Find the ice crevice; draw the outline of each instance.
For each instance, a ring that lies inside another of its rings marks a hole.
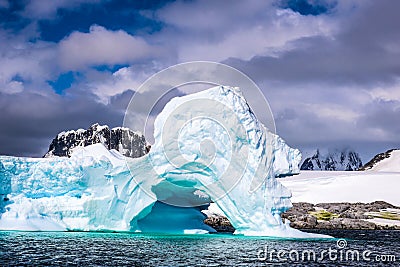
[[[0,156],[0,230],[61,231],[71,230],[90,231],[112,230],[117,231],[179,233],[206,233],[215,231],[203,223],[205,216],[201,211],[213,202],[224,212],[236,230],[235,234],[264,236],[309,238],[322,236],[302,232],[291,228],[281,220],[280,214],[291,207],[291,193],[275,177],[299,172],[298,166],[302,154],[296,149],[290,148],[279,136],[269,131],[256,117],[238,88],[219,86],[201,92],[171,99],[157,117],[154,126],[154,142],[149,154],[136,159],[124,157],[115,150],[108,151],[101,143],[76,149],[70,158],[28,158]]]

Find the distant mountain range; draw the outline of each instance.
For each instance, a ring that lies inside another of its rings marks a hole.
[[[143,156],[149,152],[151,146],[147,142],[142,134],[123,127],[116,127],[111,129],[106,125],[100,125],[97,123],[90,126],[87,130],[81,129],[68,131],[59,133],[52,141],[47,152],[43,157],[52,157],[56,156],[65,157],[70,157],[74,148],[80,146],[87,146],[92,144],[101,143],[109,150],[114,149],[118,151],[125,156],[135,158]],[[302,170],[316,170],[339,171],[373,170],[382,171],[400,171],[400,149],[392,149],[377,155],[364,165],[358,153],[351,149],[335,150],[322,154],[318,148],[311,156],[304,159],[300,168]]]
[[[353,150],[347,149],[342,150],[336,150],[323,154],[318,149],[311,157],[305,158],[300,168],[302,170],[315,170],[338,171],[353,171],[357,170],[363,166],[362,161],[359,154]]]
[[[146,142],[145,138],[141,133],[137,133],[127,128],[119,127],[110,129],[108,126],[95,123],[86,130],[82,129],[68,131],[59,133],[52,141],[47,152],[43,157],[51,157],[55,156],[66,157],[70,157],[74,148],[80,146],[87,146],[92,144],[101,143],[108,149],[115,149],[125,156],[135,158],[140,157],[148,153],[150,149],[150,145]]]

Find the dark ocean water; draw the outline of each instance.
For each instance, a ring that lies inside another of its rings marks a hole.
[[[128,266],[337,266],[400,266],[400,231],[366,231],[330,230],[317,232],[331,235],[337,238],[345,238],[345,240],[295,240],[248,237],[216,234],[208,235],[149,235],[122,233],[49,232],[0,232],[0,266]]]

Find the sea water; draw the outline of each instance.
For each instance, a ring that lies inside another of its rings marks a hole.
[[[169,235],[120,233],[72,232],[0,232],[0,266],[97,266],[277,266],[335,266],[399,266],[400,260],[400,231],[329,230],[317,232],[331,235],[337,238],[330,240],[300,239],[283,239],[237,236],[225,234],[191,235]]]

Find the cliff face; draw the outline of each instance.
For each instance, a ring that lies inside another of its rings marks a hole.
[[[88,128],[87,130],[81,129],[64,132],[59,133],[52,141],[47,152],[43,157],[51,157],[55,156],[66,157],[70,157],[73,149],[79,146],[87,146],[92,144],[101,143],[108,149],[115,149],[125,156],[135,158],[140,157],[148,153],[150,148],[142,134],[134,132],[128,128],[118,127],[110,129],[108,126],[103,126],[96,123]]]

